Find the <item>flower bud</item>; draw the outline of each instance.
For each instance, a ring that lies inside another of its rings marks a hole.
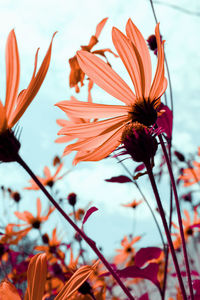
[[[126,149],[120,154],[130,154],[134,161],[147,163],[148,162],[154,157],[157,150],[158,144],[156,138],[155,139],[156,132],[153,133],[153,130],[148,128],[145,126],[137,122],[127,125],[122,135],[122,142],[124,146],[122,147]]]

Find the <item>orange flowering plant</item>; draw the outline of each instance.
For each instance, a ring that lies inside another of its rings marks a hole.
[[[172,142],[173,108],[171,80],[164,47],[165,41],[160,33],[160,24],[156,22],[155,33],[146,40],[134,22],[129,18],[126,24],[125,34],[114,26],[112,30],[112,40],[118,56],[110,48],[94,49],[108,18],[104,18],[97,26],[87,45],[82,46],[70,60],[69,88],[75,88],[75,92],[81,92],[86,75],[88,79],[88,101],[82,101],[71,95],[67,96],[70,100],[61,101],[56,104],[65,114],[68,119],[58,119],[57,124],[61,127],[58,133],[57,143],[66,143],[63,156],[76,152],[73,163],[96,161],[112,156],[124,170],[125,174],[113,174],[105,180],[107,186],[112,185],[120,190],[127,186],[128,191],[120,201],[117,214],[112,206],[117,222],[110,220],[105,230],[101,213],[105,207],[97,208],[96,199],[89,199],[85,202],[85,197],[81,192],[81,186],[85,184],[85,178],[76,176],[80,169],[76,168],[75,175],[78,186],[77,190],[71,190],[70,180],[65,175],[75,171],[61,157],[55,156],[51,167],[42,165],[44,176],[37,176],[19,155],[20,143],[13,129],[39,91],[49,69],[54,35],[40,67],[37,72],[38,49],[35,56],[34,70],[28,87],[19,92],[20,74],[20,62],[17,42],[14,30],[9,33],[6,45],[6,88],[5,105],[0,100],[0,161],[5,162],[18,162],[32,176],[23,185],[23,191],[17,186],[8,187],[2,184],[1,195],[4,202],[3,215],[0,226],[0,300],[22,299],[29,300],[58,300],[73,299],[88,300],[159,299],[163,300],[172,299],[197,300],[200,296],[199,241],[200,224],[198,192],[200,165],[198,161],[199,157],[186,159],[184,154],[174,150]],[[104,104],[97,101],[96,88],[92,100],[91,93],[94,83],[108,94],[121,102],[121,104]],[[146,203],[156,225],[149,226],[151,235],[149,242],[143,225],[146,212],[145,207]],[[132,87],[115,70],[115,60],[121,61],[129,75]],[[111,255],[106,259],[105,235],[111,232],[117,238],[113,244]],[[46,211],[42,213],[45,204],[42,192],[51,202]],[[154,196],[147,192],[146,176],[148,177]],[[93,183],[88,175],[86,188],[90,190]],[[102,231],[103,240],[102,245],[98,238],[98,229]],[[36,200],[36,212],[32,211],[33,195]],[[105,53],[113,55],[112,67]],[[168,180],[170,176],[169,195],[169,207],[167,194]],[[66,220],[74,228],[72,233],[66,225]],[[170,90],[170,108],[168,99],[167,86]],[[91,226],[93,230],[92,239],[88,233]],[[132,193],[132,187],[136,188],[139,195]],[[127,226],[131,217],[133,222],[132,227]],[[155,233],[159,235],[160,243],[156,240]],[[95,193],[101,195],[101,190],[96,189]],[[123,219],[126,223],[126,227],[123,231]],[[117,207],[117,201],[111,204]],[[149,0],[154,11],[153,2]],[[63,218],[59,219],[58,212]]]

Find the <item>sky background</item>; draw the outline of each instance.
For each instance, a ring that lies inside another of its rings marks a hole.
[[[14,28],[16,34],[20,57],[21,69],[20,90],[27,87],[32,75],[36,50],[40,47],[38,63],[39,67],[49,46],[53,32],[58,31],[54,39],[50,67],[41,89],[19,123],[21,131],[21,156],[37,175],[42,175],[42,171],[45,165],[50,166],[53,158],[56,154],[62,155],[65,144],[54,144],[59,128],[55,120],[66,117],[61,110],[54,106],[57,102],[69,99],[72,95],[81,100],[87,100],[87,86],[83,87],[80,94],[76,95],[74,90],[69,88],[68,79],[70,70],[68,60],[80,49],[80,45],[88,44],[91,35],[95,33],[96,26],[104,17],[109,17],[99,39],[100,41],[94,49],[109,48],[115,51],[112,43],[111,32],[113,25],[123,31],[129,16],[142,33],[145,38],[154,33],[155,24],[149,0],[117,0],[101,1],[81,0],[75,1],[47,0],[0,0],[0,98],[4,103],[5,95],[5,47],[8,34]],[[130,202],[134,199],[140,200],[140,195],[130,183],[122,185],[104,182],[105,178],[125,174],[121,166],[113,159],[107,159],[99,162],[81,163],[72,167],[73,153],[64,158],[64,171],[72,170],[57,186],[65,197],[71,192],[77,193],[80,206],[85,208],[90,201],[100,209],[86,224],[86,233],[104,248],[105,252],[109,255],[113,255],[113,249],[117,247],[124,234],[131,233],[144,235],[141,244],[147,246],[160,243],[159,237],[148,210],[145,204],[141,204],[135,213],[131,210],[121,207],[120,204]],[[165,5],[156,1],[155,8],[162,36],[166,40],[165,47],[172,83],[174,99],[174,145],[186,153],[195,152],[199,145],[200,75],[200,17],[193,14],[189,14]],[[0,164],[0,184],[18,190],[28,185],[29,176],[15,163],[5,164]],[[31,209],[34,213],[35,209],[36,198],[41,195],[43,206],[47,208],[47,202],[44,196],[37,192],[24,191],[20,210]],[[93,102],[118,104],[120,103],[95,85],[92,91]],[[67,238],[73,231],[56,212],[51,220],[52,228],[57,224],[62,236]],[[172,1],[167,2],[193,12],[200,12],[200,3],[196,0]],[[133,87],[121,61],[108,54],[109,59],[114,70]],[[156,206],[151,192],[151,188],[146,179],[140,179],[139,183],[153,208]],[[161,188],[161,195],[163,203],[167,204],[165,182]],[[11,212],[17,208],[9,201],[1,211],[5,212],[5,208]],[[133,170],[137,165],[127,161],[128,169]],[[67,212],[71,209],[65,202],[63,207]],[[156,58],[152,55],[152,64],[156,65]]]

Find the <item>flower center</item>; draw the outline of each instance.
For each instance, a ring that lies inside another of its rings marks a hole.
[[[157,119],[157,112],[155,108],[158,106],[158,99],[151,102],[150,102],[149,98],[148,100],[143,99],[143,101],[139,101],[135,103],[132,107],[132,110],[128,113],[131,115],[132,121],[132,122],[136,122],[136,121],[146,126],[149,126],[155,124]]]

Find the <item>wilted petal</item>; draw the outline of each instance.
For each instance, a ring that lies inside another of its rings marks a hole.
[[[108,19],[108,18],[109,17],[105,18],[99,23],[98,24],[96,27],[96,31],[95,35],[98,40],[100,34]]]

